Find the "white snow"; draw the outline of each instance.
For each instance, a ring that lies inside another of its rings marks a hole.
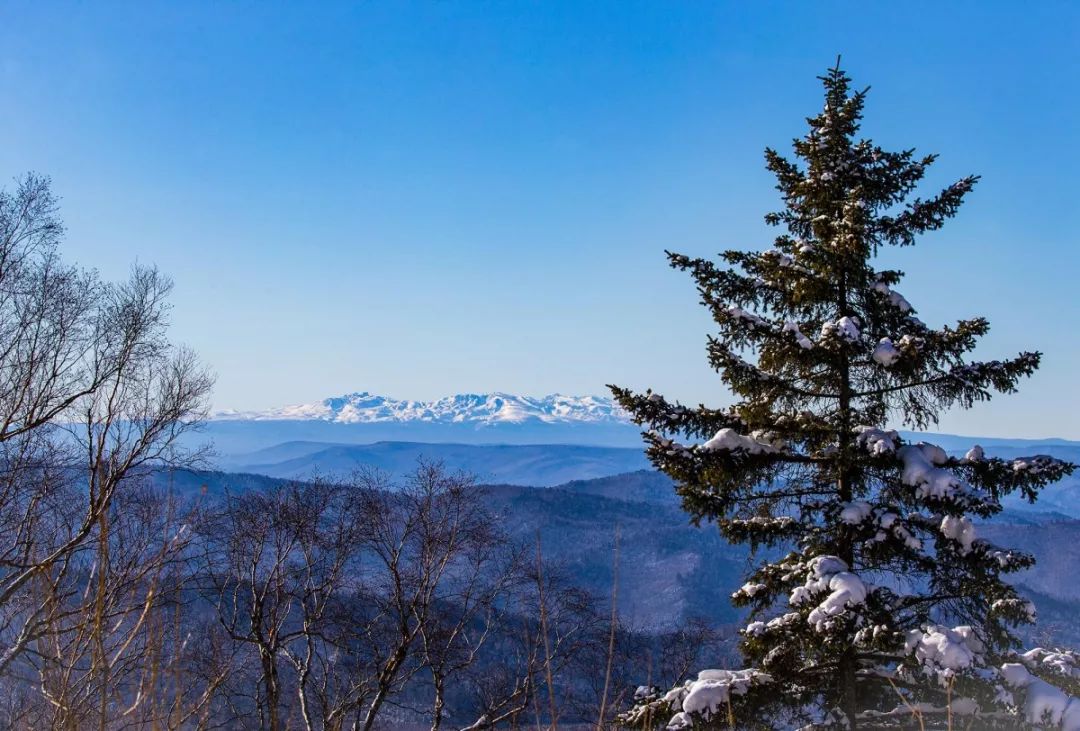
[[[940,530],[942,534],[960,544],[960,554],[965,555],[971,552],[973,543],[976,539],[976,530],[971,520],[965,516],[955,516],[947,515],[942,519]]]
[[[808,615],[807,620],[819,633],[829,630],[832,618],[842,614],[847,607],[862,604],[865,600],[869,590],[859,577],[848,570],[848,565],[836,556],[818,556],[810,562],[808,576],[804,585],[794,588],[789,597],[789,605],[796,607],[818,598],[823,592],[830,592]]]
[[[765,590],[768,587],[762,583],[747,582],[734,593],[733,596],[740,595],[740,594],[752,598],[758,593]]]
[[[894,430],[883,430],[879,428],[870,426],[861,426],[856,428],[856,443],[866,448],[871,454],[878,455],[891,453],[895,452],[899,441],[899,434]]]
[[[497,392],[489,394],[460,394],[431,401],[400,400],[363,391],[323,400],[319,403],[290,406],[262,411],[219,411],[212,416],[214,420],[271,421],[300,420],[315,420],[339,423],[373,423],[406,422],[497,424],[532,421],[551,423],[630,423],[629,415],[610,398],[598,396],[571,396],[553,394],[538,398]]]
[[[797,323],[789,320],[784,325],[782,329],[783,332],[792,332],[799,346],[804,349],[810,349],[814,347],[813,341],[802,333]]]
[[[679,712],[672,717],[666,727],[666,731],[682,731],[693,728],[693,722],[689,715],[683,712]]]
[[[821,339],[827,339],[833,337],[839,337],[850,342],[854,342],[860,339],[861,335],[857,318],[845,316],[834,322],[827,322],[822,325],[821,332]]]
[[[739,435],[733,428],[722,428],[713,437],[701,445],[700,449],[707,451],[740,451],[752,454],[770,454],[780,452],[779,448],[769,443],[756,439],[752,436]]]
[[[1048,472],[1052,472],[1060,467],[1060,461],[1047,456],[1037,456],[1033,457],[1020,458],[1012,460],[1012,467],[1015,472],[1024,472],[1029,476],[1036,477],[1040,476]]]
[[[1010,687],[1024,690],[1024,700],[1023,707],[1027,723],[1034,727],[1042,727],[1047,721],[1063,731],[1080,731],[1080,699],[1068,695],[1062,690],[1031,674],[1022,663],[1007,663],[1002,665],[1000,671],[1003,679]]]
[[[790,516],[778,516],[774,517],[754,516],[754,517],[742,519],[731,519],[730,524],[746,527],[751,526],[757,528],[772,528],[781,529],[790,527],[796,523],[795,519]]]
[[[964,460],[968,462],[974,462],[983,461],[985,458],[985,454],[983,448],[979,445],[975,445],[970,449],[969,449],[965,455]]]
[[[901,356],[901,351],[895,347],[891,339],[886,337],[881,339],[872,352],[872,359],[884,367],[888,367],[894,364]]]
[[[1025,652],[1021,656],[1025,665],[1029,667],[1036,667],[1040,665],[1045,669],[1049,669],[1053,672],[1069,678],[1080,678],[1080,655],[1074,651],[1062,650],[1049,650],[1038,647]]]
[[[766,626],[770,629],[774,629],[793,624],[799,621],[801,618],[798,612],[790,612],[769,620]]]
[[[1007,663],[1002,665],[1000,670],[1003,680],[1009,685],[1015,687],[1025,687],[1031,678],[1030,674],[1024,665],[1017,663]]]
[[[763,319],[757,315],[737,306],[733,306],[726,309],[727,314],[737,319],[747,323],[754,327],[767,327],[768,323]]]
[[[922,549],[922,541],[908,530],[900,521],[900,516],[891,512],[886,512],[878,517],[878,525],[880,529],[871,540],[875,542],[885,541],[889,534],[899,538],[909,548],[916,551]]]
[[[936,676],[941,684],[945,685],[958,671],[973,667],[982,661],[985,648],[971,627],[966,625],[951,628],[935,625],[929,625],[923,628],[909,631],[906,643],[906,651],[913,654],[928,675]]]
[[[744,695],[752,686],[771,683],[772,679],[768,674],[753,669],[739,670],[707,669],[699,672],[696,680],[689,680],[671,690],[663,697],[663,701],[680,710],[668,723],[667,729],[677,729],[692,728],[694,716],[707,722],[713,717],[726,712],[727,706],[733,696]]]
[[[905,333],[900,339],[897,345],[901,351],[908,350],[913,351],[923,346],[925,342],[923,338]]]
[[[970,716],[979,712],[979,705],[974,699],[961,697],[952,700],[950,705],[951,711],[954,715],[963,716]]]
[[[778,251],[771,252],[778,259],[778,264],[782,267],[790,267],[794,265],[794,260],[789,256]]]
[[[763,633],[766,629],[766,624],[762,621],[755,621],[750,623],[743,629],[743,633],[749,636],[757,636]]]
[[[903,313],[910,312],[913,308],[903,295],[893,290],[884,281],[880,281],[873,284],[873,289],[887,298],[892,306],[896,307]]]
[[[924,498],[930,497],[940,499],[946,499],[968,490],[968,486],[951,472],[937,465],[945,464],[949,459],[943,449],[935,445],[922,443],[898,448],[897,453],[903,463],[902,480],[906,485],[916,488],[917,497]]]
[[[988,556],[995,559],[998,563],[1001,569],[1007,569],[1017,560],[1018,556],[1011,551],[999,550],[991,550],[987,552]]]
[[[1036,609],[1033,603],[1029,600],[1021,598],[996,599],[991,606],[992,610],[999,611],[1015,608],[1020,608],[1030,622],[1034,622],[1036,618]],[[1047,652],[1041,648],[1037,648],[1023,655],[1028,658],[1032,653],[1039,652]],[[1067,655],[1059,655],[1063,658],[1067,658]]]
[[[868,710],[857,714],[859,718],[868,719],[897,718],[910,718],[914,709],[924,715],[929,714],[945,715],[950,713],[954,716],[971,716],[977,714],[980,709],[977,702],[972,699],[963,697],[953,697],[948,706],[938,706],[925,702],[914,702],[906,701],[889,711],[882,711]],[[966,723],[963,728],[975,728]]]
[[[945,465],[948,461],[948,456],[946,451],[939,446],[923,442],[919,442],[918,446],[923,453],[930,462],[935,465]]]
[[[872,511],[872,506],[867,501],[853,501],[845,504],[840,513],[840,520],[847,524],[856,525],[861,523],[869,517]]]

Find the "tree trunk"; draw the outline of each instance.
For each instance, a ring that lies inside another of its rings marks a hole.
[[[854,495],[853,476],[849,467],[849,451],[852,441],[851,395],[852,393],[850,363],[845,356],[841,364],[841,380],[839,406],[841,427],[838,440],[840,465],[837,488],[839,500],[843,503],[852,502]],[[857,712],[856,659],[854,649],[850,645],[844,651],[840,659],[841,691],[841,707],[847,718],[849,731],[857,731]],[[844,535],[839,542],[838,549],[839,557],[848,564],[849,570],[854,571],[855,550],[849,536]],[[839,316],[843,316],[848,313],[846,276],[841,279]]]
[[[397,649],[380,674],[378,688],[366,712],[362,727],[363,731],[371,731],[383,703],[388,695],[397,673],[398,669],[405,658],[407,650],[407,645],[402,645]]]
[[[272,654],[268,648],[260,647],[260,654],[263,671],[263,680],[266,693],[266,707],[269,723],[268,727],[269,731],[280,731],[278,712],[279,695],[280,691],[278,685],[277,668]]]
[[[433,673],[434,692],[434,696],[431,731],[440,731],[444,711],[445,697],[444,679],[440,675]]]

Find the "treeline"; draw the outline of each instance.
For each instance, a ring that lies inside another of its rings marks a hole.
[[[256,728],[260,729],[485,728],[606,722],[630,704],[637,684],[673,684],[720,644],[716,633],[699,622],[660,635],[622,625],[611,607],[617,595],[595,597],[577,586],[563,567],[544,563],[542,537],[525,543],[510,538],[470,477],[427,462],[401,481],[371,471],[343,480],[315,479],[226,494],[175,493],[155,475],[204,466],[206,454],[186,446],[205,411],[213,380],[191,352],[173,345],[167,337],[169,281],[153,269],[136,268],[123,284],[104,283],[94,272],[65,264],[56,250],[63,230],[47,180],[29,175],[0,201],[0,727],[34,729],[115,729]]]

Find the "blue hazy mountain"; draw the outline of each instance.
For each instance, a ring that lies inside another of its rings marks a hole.
[[[609,397],[552,395],[532,397],[502,393],[453,395],[431,401],[403,400],[361,391],[315,402],[259,411],[225,411],[216,413],[206,424],[197,440],[212,442],[218,456],[216,466],[222,470],[296,479],[318,474],[343,475],[366,465],[399,474],[412,468],[420,456],[444,461],[449,467],[475,473],[483,481],[522,485],[546,486],[625,473],[649,467],[641,452],[641,431]],[[931,441],[953,454],[962,454],[974,444],[981,444],[989,454],[1008,458],[1044,454],[1080,463],[1080,442],[1057,439],[1012,439],[903,432],[906,439]],[[1014,498],[1005,502],[1010,509],[1048,511],[1080,517],[1080,474],[1046,490],[1036,509]]]
[[[399,442],[382,441],[363,445],[310,442],[289,442],[253,452],[219,458],[219,468],[229,471],[251,473],[281,478],[304,479],[316,474],[343,477],[361,468],[369,467],[399,475],[414,469],[421,458],[439,461],[452,470],[462,470],[474,474],[481,481],[520,485],[551,486],[574,480],[601,477],[645,469],[650,465],[640,448],[621,448],[586,445],[547,444],[519,445],[510,444],[492,445]]]
[[[601,598],[611,594],[615,528],[620,531],[619,615],[636,627],[654,629],[669,628],[682,617],[701,616],[720,627],[736,622],[741,613],[730,605],[729,595],[741,585],[743,572],[755,561],[744,546],[730,545],[710,523],[695,528],[681,508],[671,482],[665,475],[647,470],[587,480],[575,480],[551,487],[493,484],[483,486],[485,504],[500,517],[502,525],[518,541],[531,546],[540,534],[546,563],[568,571],[576,583]],[[1074,567],[1080,563],[1080,520],[1050,512],[1009,510],[979,528],[979,535],[997,544],[1027,551],[1037,557],[1037,564],[1012,578],[1036,604],[1040,615],[1038,642],[1079,642],[1080,586],[1073,579]],[[280,483],[280,479],[258,475],[217,472],[176,471],[157,473],[156,480],[183,495],[239,493]]]

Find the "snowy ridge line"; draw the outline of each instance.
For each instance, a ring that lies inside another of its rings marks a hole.
[[[628,414],[611,399],[599,396],[571,396],[553,394],[537,398],[496,392],[489,394],[460,394],[429,401],[400,400],[363,391],[323,400],[317,403],[295,405],[260,411],[225,410],[214,413],[210,419],[220,421],[282,421],[286,420],[319,421],[348,424],[421,422],[426,423],[465,423],[488,424],[537,422],[546,423],[631,424]]]

